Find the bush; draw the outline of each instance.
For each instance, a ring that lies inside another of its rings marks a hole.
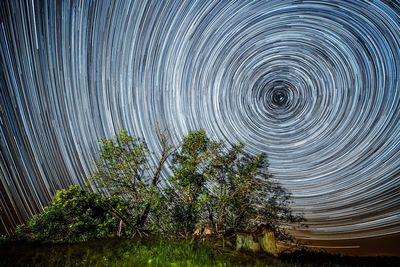
[[[82,190],[77,186],[71,186],[67,189],[59,190],[56,194],[51,205],[45,208],[43,212],[35,215],[24,225],[17,226],[16,235],[17,239],[21,239],[33,241],[52,242],[70,242],[85,241],[96,238],[103,238],[115,236],[117,233],[121,216],[129,217],[129,212],[128,204],[122,200],[116,197],[100,197],[95,193]],[[127,235],[127,232],[123,230],[122,235]]]

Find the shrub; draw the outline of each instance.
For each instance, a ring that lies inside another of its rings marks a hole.
[[[55,196],[51,205],[45,208],[43,212],[35,215],[24,225],[17,226],[16,235],[18,239],[24,239],[33,241],[54,242],[69,242],[84,241],[96,238],[103,238],[116,236],[121,216],[129,217],[129,212],[128,203],[114,196],[110,197],[100,197],[98,194],[79,189],[76,185],[65,189],[57,191]],[[125,230],[122,235],[128,234]]]

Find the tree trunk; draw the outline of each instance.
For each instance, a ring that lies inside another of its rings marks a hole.
[[[157,134],[159,139],[161,143],[162,149],[161,157],[158,163],[157,168],[152,178],[150,192],[153,193],[157,186],[161,173],[164,164],[167,159],[172,153],[173,151],[169,143],[169,141],[167,135],[158,128],[157,129]],[[149,201],[146,205],[144,210],[142,214],[137,220],[137,227],[139,228],[143,228],[146,222],[151,210],[151,201]]]
[[[147,204],[145,208],[145,210],[144,210],[142,215],[138,217],[136,224],[138,228],[143,228],[147,220],[149,213],[150,213],[151,205],[152,204],[148,203]]]

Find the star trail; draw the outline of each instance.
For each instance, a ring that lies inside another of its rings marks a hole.
[[[160,149],[155,130],[158,125],[169,130],[174,144],[189,130],[204,128],[211,137],[232,143],[243,142],[251,154],[267,152],[273,177],[292,192],[294,212],[303,212],[310,228],[297,233],[302,239],[337,240],[386,236],[400,233],[400,5],[398,1],[277,0],[269,1],[176,1],[8,1],[0,2],[0,63],[0,195],[1,232],[8,232],[44,207],[57,189],[73,184],[83,184],[93,168],[99,138],[111,137],[121,128],[146,140],[156,162]]]

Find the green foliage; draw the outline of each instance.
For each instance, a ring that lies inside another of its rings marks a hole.
[[[205,186],[207,181],[207,177],[204,171],[211,160],[210,147],[214,144],[207,137],[204,130],[198,130],[200,131],[190,132],[183,139],[180,150],[173,154],[172,165],[173,176],[168,178],[172,186],[167,192],[168,198],[168,204],[171,211],[174,228],[174,232],[187,237],[192,234],[200,218],[201,213],[205,206],[207,197],[207,190]]]
[[[172,216],[172,223],[176,232],[184,236],[190,236],[196,228],[211,228],[215,234],[233,233],[239,231],[255,231],[260,228],[267,227],[274,230],[278,239],[291,238],[281,223],[298,223],[304,219],[300,216],[294,216],[290,208],[290,195],[280,184],[273,182],[268,170],[268,163],[265,153],[253,156],[245,152],[243,144],[235,144],[228,148],[223,142],[210,141],[204,130],[191,132],[183,139],[181,147],[173,156],[172,166],[173,176],[169,177],[171,188],[167,190],[168,202]]]
[[[135,231],[145,226],[148,218],[152,213],[153,209],[158,206],[161,198],[161,193],[158,184],[162,166],[169,155],[170,147],[164,134],[159,132],[160,141],[162,148],[161,157],[157,166],[151,166],[149,162],[150,153],[145,143],[139,139],[128,135],[126,130],[122,130],[112,139],[102,139],[100,142],[99,159],[95,161],[96,171],[92,174],[91,179],[103,193],[108,194],[115,195],[129,202],[133,216],[130,218],[124,218],[124,222],[134,231]]]
[[[24,239],[58,242],[71,241],[81,241],[115,235],[120,221],[125,223],[124,234],[141,234],[149,231],[170,236],[182,236],[188,238],[199,228],[209,228],[214,235],[230,236],[239,231],[256,231],[266,227],[275,231],[277,239],[286,239],[291,237],[285,230],[285,224],[297,224],[304,219],[300,216],[294,216],[290,208],[290,194],[279,184],[274,182],[268,170],[268,162],[265,154],[251,155],[245,152],[243,144],[235,144],[228,147],[223,142],[210,140],[204,130],[192,131],[187,134],[172,155],[171,167],[172,175],[168,178],[169,186],[162,187],[158,185],[163,166],[172,151],[165,134],[158,132],[162,150],[157,165],[149,164],[150,154],[145,143],[137,138],[130,136],[124,130],[111,139],[104,139],[100,141],[99,159],[95,162],[96,171],[91,175],[91,179],[104,196],[81,190],[76,186],[72,186],[68,189],[58,191],[54,198],[52,205],[46,208],[43,213],[35,215],[26,225],[18,228],[17,233]]]
[[[128,204],[115,197],[103,198],[98,196],[96,193],[80,190],[78,186],[71,186],[67,189],[59,190],[56,194],[51,205],[45,208],[43,212],[35,215],[24,225],[18,226],[16,230],[16,234],[18,238],[34,241],[55,242],[68,242],[85,241],[90,239],[110,237],[116,235],[120,219],[115,215],[115,211],[128,217]]]
[[[112,139],[104,139],[100,140],[99,158],[95,163],[97,171],[92,174],[93,181],[101,188],[106,190],[112,195],[119,195],[123,196],[135,205],[135,209],[140,209],[140,202],[143,200],[146,190],[144,190],[148,185],[148,179],[145,177],[149,169],[148,158],[149,152],[145,143],[134,137],[128,135],[127,131],[123,130]]]
[[[288,223],[298,223],[304,219],[300,216],[294,216],[290,208],[290,194],[278,183],[273,181],[271,175],[268,170],[267,156],[263,153],[253,156],[245,152],[243,144],[237,144],[228,149],[221,144],[216,151],[214,159],[206,171],[210,181],[209,188],[211,193],[208,216],[211,220],[210,224],[215,227],[216,231],[221,230],[225,231],[232,228],[235,231],[257,231],[258,228],[266,227],[274,230],[278,239],[284,239],[291,238],[282,225]]]
[[[278,239],[289,238],[288,233],[281,227],[282,223],[297,223],[302,221],[302,217],[293,215],[290,208],[290,194],[281,186],[273,181],[268,169],[266,154],[252,155],[245,152],[243,144],[235,144],[229,147],[220,141],[213,141],[208,138],[204,130],[192,131],[187,134],[180,143],[179,149],[172,154],[171,169],[173,173],[168,179],[170,186],[162,188],[158,186],[158,182],[162,166],[170,154],[171,148],[165,135],[159,135],[162,152],[158,165],[152,167],[149,163],[149,152],[145,143],[137,138],[130,136],[123,130],[112,139],[105,139],[100,141],[99,158],[96,162],[97,171],[91,176],[98,187],[109,193],[120,197],[129,201],[134,216],[124,222],[135,231],[143,227],[162,233],[172,233],[189,238],[197,228],[205,227],[213,229],[214,234],[242,231],[255,231],[261,227],[267,227],[274,230]],[[150,223],[145,224],[149,216]]]

